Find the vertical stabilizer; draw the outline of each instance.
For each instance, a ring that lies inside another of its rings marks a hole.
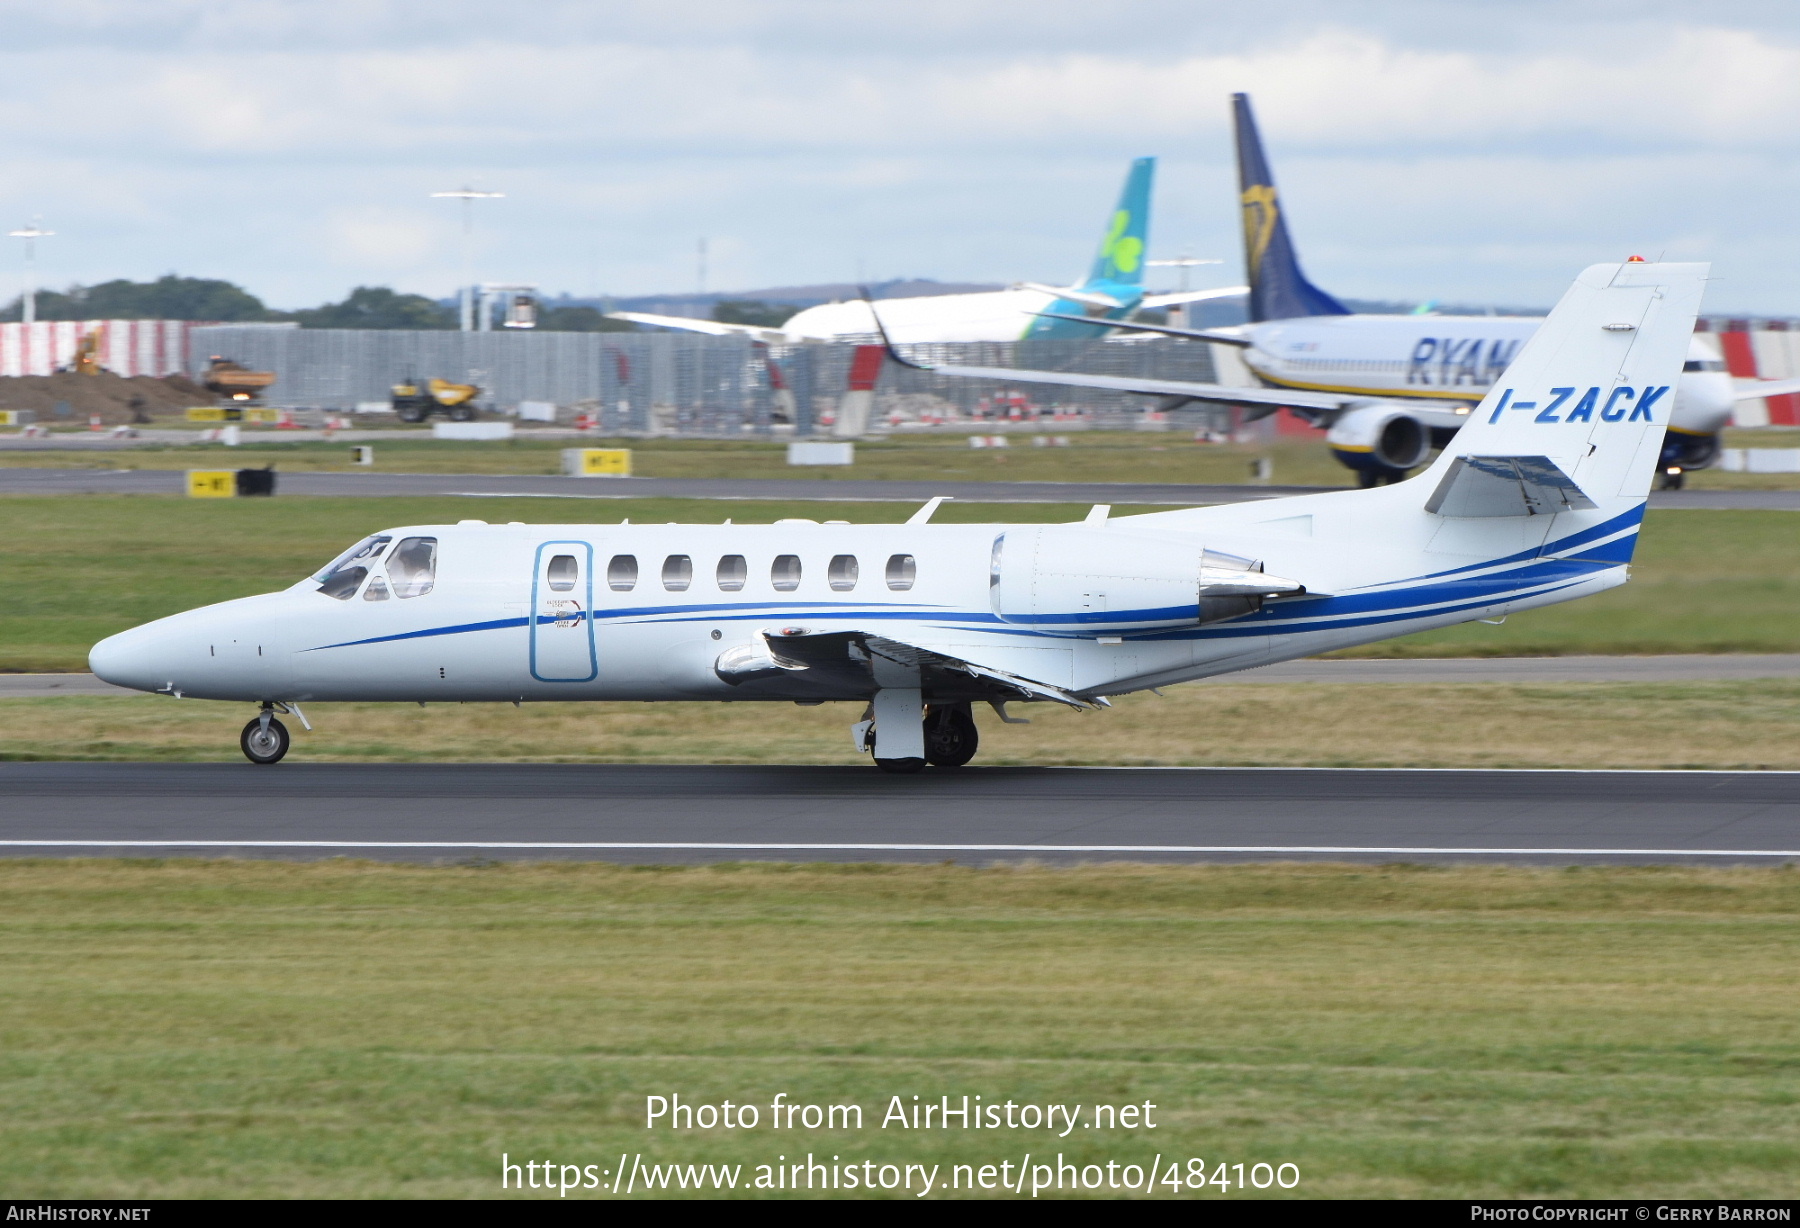
[[[1028,338],[1098,338],[1106,333],[1106,327],[1078,320],[1058,319],[1053,316],[1089,316],[1096,320],[1118,320],[1132,313],[1141,301],[1148,232],[1150,198],[1156,159],[1148,156],[1132,161],[1116,208],[1109,214],[1098,252],[1086,281],[1073,292],[1089,292],[1078,298],[1055,298],[1043,311],[1052,314],[1031,316],[1022,336]],[[1047,291],[1051,288],[1024,283],[1031,288]]]
[[[1507,516],[1569,511],[1603,522],[1638,514],[1650,491],[1709,267],[1699,263],[1597,264],[1584,270],[1430,469],[1413,482],[1428,491],[1427,510],[1446,516]],[[1504,496],[1508,481],[1515,487],[1515,511]]]
[[[1156,160],[1153,156],[1134,160],[1130,167],[1118,204],[1110,216],[1086,284],[1142,285],[1147,244],[1151,192]]]
[[[1351,313],[1337,300],[1312,284],[1302,272],[1290,238],[1247,95],[1232,94],[1245,251],[1246,279],[1250,287],[1249,312],[1251,322]]]

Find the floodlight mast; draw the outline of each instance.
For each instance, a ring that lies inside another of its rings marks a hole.
[[[475,302],[473,289],[472,218],[472,205],[474,200],[503,198],[505,193],[480,191],[467,187],[431,193],[432,198],[454,198],[462,201],[463,239],[463,274],[459,297],[461,331],[474,331]]]
[[[34,218],[31,224],[8,233],[9,237],[24,239],[25,244],[23,290],[21,297],[21,318],[23,323],[28,325],[35,322],[35,241],[40,238],[53,236],[55,232],[42,229],[41,218]]]

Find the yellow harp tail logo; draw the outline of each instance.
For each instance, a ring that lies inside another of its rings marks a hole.
[[[1243,221],[1248,272],[1253,277],[1259,273],[1261,264],[1271,239],[1279,214],[1275,188],[1271,185],[1252,185],[1242,192]]]

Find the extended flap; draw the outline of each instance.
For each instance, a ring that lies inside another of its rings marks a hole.
[[[1425,511],[1448,517],[1508,517],[1552,514],[1597,507],[1568,476],[1547,456],[1457,456],[1425,506]]]

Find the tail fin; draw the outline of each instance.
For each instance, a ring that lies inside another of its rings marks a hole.
[[[1153,156],[1133,160],[1116,208],[1111,215],[1088,279],[1088,284],[1103,283],[1141,285],[1147,244],[1151,190],[1156,160]]]
[[[1449,517],[1486,517],[1576,510],[1605,522],[1642,508],[1652,483],[1709,268],[1701,263],[1647,263],[1634,259],[1624,264],[1597,264],[1584,270],[1430,469],[1416,481],[1431,492],[1425,509]]]
[[[1290,240],[1247,95],[1232,94],[1245,247],[1246,279],[1250,285],[1249,310],[1251,322],[1351,313],[1330,295],[1314,286],[1303,274]]]

